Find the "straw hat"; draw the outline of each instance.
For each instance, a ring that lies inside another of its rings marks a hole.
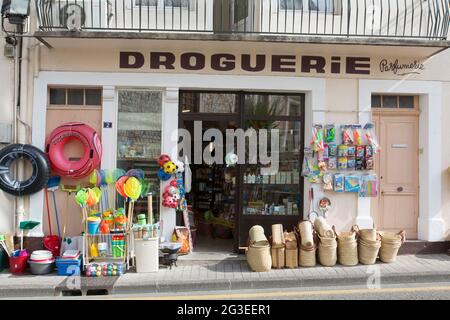
[[[259,225],[256,225],[252,227],[251,228],[249,231],[250,242],[251,244],[264,243],[268,242],[268,240],[265,235],[263,227]]]

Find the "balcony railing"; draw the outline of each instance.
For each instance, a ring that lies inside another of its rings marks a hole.
[[[36,0],[40,31],[75,30],[91,31],[174,32],[200,32],[223,34],[234,34],[238,33],[259,34],[353,37],[406,38],[445,40],[449,34],[450,8],[450,0]]]

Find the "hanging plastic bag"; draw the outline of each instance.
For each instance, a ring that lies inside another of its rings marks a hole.
[[[374,174],[366,174],[361,176],[361,178],[359,194],[360,197],[376,197],[378,194],[378,179],[376,175]]]
[[[368,144],[371,145],[373,153],[376,153],[380,151],[380,147],[375,133],[375,127],[373,123],[367,123],[364,127],[365,132],[365,136]]]
[[[361,145],[363,144],[361,132],[362,126],[360,125],[354,125],[352,126],[353,134],[353,140],[355,145]]]
[[[322,125],[314,125],[312,129],[311,146],[312,150],[315,152],[319,152],[324,150],[324,145],[323,130]]]
[[[332,143],[336,141],[336,129],[334,124],[327,124],[325,127],[324,131],[325,139],[324,137],[325,142],[330,143]]]
[[[341,125],[342,137],[342,143],[345,145],[353,145],[354,143],[354,139],[352,127],[351,125],[343,125],[342,127]]]

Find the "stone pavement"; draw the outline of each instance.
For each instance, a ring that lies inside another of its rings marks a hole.
[[[372,266],[359,265],[350,267],[338,265],[334,267],[324,267],[319,265],[311,268],[285,269],[273,270],[264,273],[252,272],[245,261],[238,259],[202,262],[180,265],[171,269],[162,266],[158,273],[140,274],[129,272],[121,277],[101,278],[89,278],[81,277],[81,290],[84,295],[88,290],[99,289],[104,289],[110,294],[131,294],[159,292],[190,292],[198,290],[221,290],[261,288],[320,287],[343,285],[358,285],[380,281],[381,285],[388,283],[443,282],[450,282],[450,256],[444,254],[434,255],[400,255],[395,263],[387,264],[379,262]],[[0,275],[0,297],[51,296],[72,291],[67,286],[67,281],[74,283],[73,279],[53,275],[45,276],[13,276],[3,271]]]

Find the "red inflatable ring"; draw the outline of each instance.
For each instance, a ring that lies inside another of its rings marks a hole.
[[[63,177],[68,177],[77,179],[85,177],[91,173],[95,169],[100,165],[102,150],[100,138],[95,130],[91,127],[82,123],[72,122],[70,123],[66,123],[54,129],[47,139],[46,144],[46,152],[53,171]],[[71,161],[64,156],[64,148],[65,144],[73,140],[77,140],[84,146],[84,153],[82,158],[76,161]]]

